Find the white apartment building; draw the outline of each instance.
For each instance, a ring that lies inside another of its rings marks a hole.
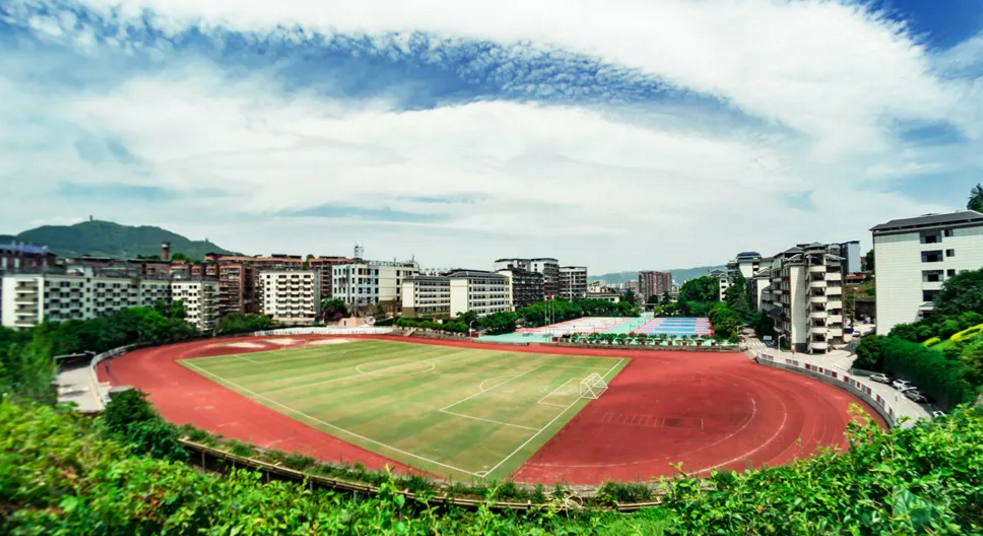
[[[718,282],[718,300],[723,301],[727,290],[732,284],[731,277],[726,271],[718,269],[709,271],[709,276],[715,278]]]
[[[874,246],[876,295],[876,329],[878,334],[886,336],[896,324],[916,322],[932,309],[934,297],[940,292],[945,280],[963,271],[980,269],[983,265],[983,214],[975,211],[961,211],[947,214],[932,214],[911,218],[893,220],[871,228]]]
[[[176,280],[171,282],[171,301],[181,301],[186,311],[185,321],[193,325],[200,331],[210,331],[217,328],[220,310],[219,282],[215,280]]]
[[[559,294],[560,280],[560,267],[557,259],[553,258],[535,258],[531,259],[515,258],[508,258],[504,259],[499,259],[494,262],[494,271],[510,270],[517,269],[543,274],[543,289],[545,297],[555,296]]]
[[[508,275],[490,272],[461,270],[442,276],[415,276],[404,280],[402,290],[402,305],[404,317],[437,317],[452,318],[471,310],[481,316],[512,310],[511,279]]]
[[[332,266],[332,298],[340,299],[352,306],[365,306],[386,303],[397,305],[402,302],[402,285],[405,278],[419,274],[419,267],[414,263],[366,261],[366,262],[338,265]]]
[[[587,284],[588,268],[579,266],[568,266],[559,268],[559,286],[558,290],[560,297],[570,300],[586,297],[587,292]]]
[[[260,272],[256,279],[256,289],[259,312],[281,322],[310,322],[316,319],[320,309],[320,285],[321,275],[319,270],[265,270]]]
[[[835,345],[844,343],[842,300],[844,280],[843,259],[832,252],[839,252],[839,247],[815,243],[793,247],[773,257],[770,272],[770,285],[762,286],[760,299],[762,310],[766,311],[774,321],[775,329],[784,341],[798,350],[810,353],[826,353]],[[763,277],[766,272],[761,271]]]
[[[433,275],[417,275],[402,279],[401,299],[402,303],[402,316],[408,318],[435,318],[439,317],[446,318],[450,317],[450,280],[447,276]]]
[[[2,326],[18,329],[28,329],[46,320],[57,322],[74,319],[85,320],[109,315],[124,308],[153,306],[157,301],[171,302],[171,281],[166,279],[141,279],[99,276],[90,267],[82,270],[63,273],[7,274],[2,280]]]

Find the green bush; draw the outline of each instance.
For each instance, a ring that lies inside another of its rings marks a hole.
[[[880,340],[879,344],[883,362],[879,364],[881,370],[911,381],[924,393],[935,400],[944,407],[951,408],[964,403],[971,402],[974,397],[974,390],[966,379],[967,369],[964,362],[947,359],[944,354],[915,343],[889,337]],[[860,353],[858,347],[858,362]]]

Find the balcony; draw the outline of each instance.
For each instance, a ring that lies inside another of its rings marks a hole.
[[[821,351],[825,352],[828,348],[828,342],[813,341],[809,341],[809,349],[812,351]]]
[[[827,284],[825,280],[810,280],[809,283],[809,288],[826,288]]]
[[[827,322],[830,323],[842,323],[842,316],[838,314],[832,314],[827,317]]]
[[[820,326],[814,325],[809,327],[809,333],[813,335],[825,335],[829,332],[829,328],[825,326]]]
[[[827,281],[838,281],[842,279],[842,273],[838,271],[834,272],[827,272],[825,275],[824,279]]]
[[[834,286],[829,286],[831,287],[827,287],[826,294],[829,296],[841,296],[842,294],[842,287]]]
[[[819,265],[817,266],[811,266],[808,268],[808,272],[811,273],[824,273],[827,271],[827,267],[824,265]]]
[[[940,281],[923,281],[921,286],[922,290],[941,290],[943,283]]]
[[[828,298],[824,295],[815,295],[809,297],[809,303],[818,304],[825,304],[828,302]]]
[[[809,318],[812,319],[827,319],[829,315],[826,311],[811,311],[809,314]]]
[[[839,297],[834,297],[829,300],[827,304],[827,308],[831,310],[842,310],[843,305]]]
[[[830,328],[829,331],[829,335],[833,337],[841,337],[843,336],[843,332],[842,328]]]

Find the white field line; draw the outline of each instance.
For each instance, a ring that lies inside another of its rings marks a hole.
[[[273,404],[309,420],[350,435],[357,438],[407,456],[443,467],[475,476],[481,476],[475,473],[426,458],[391,446],[355,433],[332,424],[313,417],[262,395],[240,386],[217,375],[202,369],[191,363],[185,363],[186,365],[196,369],[199,373],[209,375],[222,382],[232,386],[244,392]]]
[[[236,355],[232,356],[255,364],[261,364],[261,362],[257,361],[254,360],[242,355]]]
[[[556,407],[564,408],[568,407],[566,405],[558,404],[547,402],[538,402],[538,404]]]
[[[550,397],[558,391],[567,385],[576,378],[569,378],[566,382],[562,384],[551,392],[540,399],[536,404],[544,404],[543,400],[544,400]],[[562,407],[566,407],[558,404],[547,404]]]
[[[502,425],[512,427],[533,431],[537,431],[539,429],[530,427],[499,421],[463,414],[441,409],[440,412],[451,415],[461,417]]]
[[[484,391],[479,390],[478,392],[448,405],[440,409],[439,411],[443,411],[460,404],[466,401],[481,395],[503,385],[528,374],[544,366],[542,364],[518,375],[498,383]]]
[[[570,408],[582,399],[578,397],[555,416],[551,421],[541,428],[512,452],[492,468],[485,472],[485,475],[491,474],[498,468],[535,439],[538,435],[551,426],[567,412]],[[624,361],[623,357],[605,373],[601,378],[605,378],[619,366]]]

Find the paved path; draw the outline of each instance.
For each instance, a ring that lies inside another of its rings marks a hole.
[[[58,403],[74,402],[77,406],[78,411],[85,413],[98,412],[102,411],[104,407],[97,393],[100,386],[96,384],[90,372],[89,365],[85,364],[59,369],[56,381],[58,385]]]
[[[748,348],[747,352],[749,356],[754,356],[758,350],[763,350],[779,358],[793,358],[802,362],[844,372],[849,372],[855,359],[856,355],[844,349],[835,349],[826,354],[818,354],[814,355],[798,352],[779,351],[756,338],[748,336],[747,341]],[[899,415],[910,417],[909,421],[901,426],[909,429],[917,419],[930,418],[929,408],[913,402],[888,385],[870,381],[866,381],[873,391],[886,400],[892,401]]]

